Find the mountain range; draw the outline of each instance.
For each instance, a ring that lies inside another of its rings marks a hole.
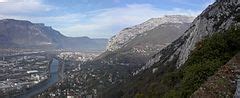
[[[33,47],[66,49],[89,50],[103,50],[106,45],[106,51],[91,61],[82,63],[80,70],[75,73],[77,77],[69,77],[58,87],[69,87],[73,92],[75,87],[80,87],[83,89],[76,89],[76,91],[80,91],[86,94],[92,94],[100,98],[221,98],[237,96],[239,89],[239,74],[240,28],[240,0],[216,0],[213,4],[208,6],[197,18],[187,16],[177,15],[164,16],[159,18],[153,18],[141,24],[131,27],[126,28],[121,31],[111,38],[108,42],[104,39],[92,39],[85,37],[74,38],[65,36],[53,29],[42,24],[35,24],[27,21],[23,21],[8,19],[0,21],[0,41],[1,47]],[[77,85],[67,85],[72,83],[66,83],[71,79]]]
[[[223,72],[218,72],[218,70],[222,71],[222,70],[226,71],[226,66],[222,68],[221,66],[225,64],[239,52],[239,24],[240,20],[239,16],[240,10],[239,11],[240,0],[217,0],[216,2],[209,6],[198,16],[190,24],[191,16],[189,19],[183,18],[189,21],[182,22],[176,21],[176,23],[166,22],[160,19],[163,23],[157,21],[152,19],[142,24],[127,28],[123,30],[115,36],[111,38],[107,47],[107,51],[102,54],[94,61],[86,64],[86,66],[91,65],[91,71],[95,71],[99,78],[90,82],[95,84],[93,85],[86,85],[84,86],[90,89],[98,89],[100,98],[162,98],[187,98],[192,96],[194,98],[203,98],[204,93],[207,93],[211,96],[218,97],[225,96],[225,95],[219,95],[219,93],[214,91],[203,91],[201,87],[208,88],[207,90],[213,90],[214,87],[222,87],[218,89],[218,91],[224,93],[227,96],[234,96],[235,91],[238,72],[232,71],[234,75],[231,79],[227,78],[218,77],[219,75],[230,76]],[[211,76],[216,77],[215,84],[211,84],[211,80],[207,81]],[[231,90],[225,87],[226,89],[221,85],[231,85]],[[104,74],[102,77],[101,73],[96,71],[104,70]],[[97,83],[97,81],[104,81],[105,84]],[[168,37],[173,40],[165,42]],[[172,34],[176,34],[175,38],[171,38]],[[212,88],[206,87],[206,85],[211,85]],[[87,66],[85,71],[90,70]]]
[[[195,98],[216,98],[229,96],[233,97],[235,92],[239,73],[233,70],[232,73],[226,73],[226,70],[230,67],[235,66],[234,68],[239,66],[228,64],[224,66],[231,58],[235,59],[234,56],[239,50],[239,21],[240,23],[239,17],[240,9],[239,11],[240,0],[217,0],[216,2],[209,6],[196,18],[194,20],[189,27],[182,36],[177,39],[154,55],[152,57],[142,68],[138,70],[136,75],[128,80],[130,80],[125,83],[119,84],[119,85],[109,90],[106,94],[106,98],[110,98],[114,96],[120,96],[126,98],[130,98],[134,97],[141,98],[186,98],[190,97]],[[232,78],[225,78],[222,76],[229,76],[230,74]],[[209,77],[213,75],[213,77]],[[225,85],[226,87],[222,86]]]
[[[110,40],[106,51],[92,61],[81,65],[81,73],[89,73],[93,72],[92,74],[96,74],[99,78],[92,80],[85,79],[81,78],[81,80],[89,82],[83,83],[85,87],[91,89],[96,89],[100,91],[99,93],[102,93],[111,87],[112,85],[125,82],[138,72],[135,72],[145,65],[150,58],[159,51],[165,48],[175,40],[181,36],[190,27],[191,19],[193,22],[193,17],[177,15],[171,16],[165,16],[158,18],[154,18],[147,21],[139,25],[134,26],[123,29],[121,32],[125,32],[118,34],[112,38]],[[131,34],[131,38],[117,37],[122,34],[125,35]],[[144,31],[140,33],[133,33],[137,30]],[[154,23],[155,27],[150,29],[145,28],[150,28]],[[164,20],[164,22],[156,22],[160,20]],[[84,77],[83,74],[79,75],[79,77]],[[103,84],[97,81],[103,81]],[[121,40],[120,44],[117,40]],[[148,25],[152,22],[153,24]],[[92,92],[87,92],[90,93]]]
[[[195,18],[193,17],[178,15],[167,15],[159,18],[154,18],[150,19],[147,21],[138,25],[131,27],[126,28],[121,31],[111,38],[108,43],[107,50],[109,51],[113,51],[121,48],[136,37],[140,35],[144,35],[142,33],[148,34],[145,32],[155,29],[157,27],[158,27],[163,24],[177,23],[181,24],[182,23],[190,23]],[[170,40],[173,37],[169,37]],[[171,35],[170,33],[167,35]]]
[[[123,29],[122,31],[115,36],[110,39],[107,47],[107,51],[103,53],[92,62],[103,62],[109,65],[114,64],[118,64],[122,65],[129,66],[129,70],[133,71],[140,67],[153,55],[168,45],[173,41],[182,35],[184,32],[190,25],[191,20],[193,20],[193,17],[184,16],[178,15],[175,15],[171,16],[164,16],[160,18],[154,18],[147,21],[141,24],[131,27]],[[122,37],[126,35],[129,35],[126,37]],[[138,33],[135,32],[138,31]],[[163,21],[160,20],[165,20]]]
[[[29,48],[36,49],[34,48],[41,49],[64,49],[68,50],[87,51],[104,51],[107,43],[107,39],[91,39],[87,37],[67,37],[63,35],[58,31],[55,30],[50,27],[40,23],[32,23],[28,21],[23,20],[5,19],[4,20],[0,20],[0,40],[1,48]]]

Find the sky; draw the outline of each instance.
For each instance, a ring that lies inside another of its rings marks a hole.
[[[196,16],[202,12],[206,7],[216,0],[0,0],[0,19],[9,19],[28,20],[35,23],[42,23],[55,29],[59,31],[63,34],[67,36],[76,37],[87,36],[91,38],[109,38],[116,34],[124,28],[136,25],[148,20],[148,19],[153,18],[161,17],[165,15],[181,15]]]

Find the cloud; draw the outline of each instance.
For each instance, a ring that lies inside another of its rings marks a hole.
[[[85,14],[85,18],[84,16],[80,21],[83,20],[87,20],[87,22],[82,22],[77,23],[65,28],[58,28],[68,36],[80,36],[85,35],[95,37],[106,37],[108,38],[112,36],[118,32],[122,29],[126,27],[131,26],[142,23],[143,22],[151,18],[160,17],[164,15],[183,15],[194,16],[198,15],[201,11],[194,11],[187,9],[174,8],[169,10],[165,10],[159,9],[150,4],[129,4],[131,5],[127,5],[124,7],[120,7],[105,9],[94,11],[89,12]]]
[[[83,13],[79,12],[69,13],[61,13],[57,15],[52,15],[50,16],[47,14],[55,11],[51,9],[56,8],[56,7],[45,4],[40,0],[19,0],[18,2],[14,2],[14,0],[9,0],[5,3],[0,3],[0,18],[9,18],[25,20],[29,20],[33,22],[42,23],[49,25],[58,30],[65,35],[70,36],[83,36],[96,37],[101,38],[99,37],[109,38],[114,35],[122,29],[131,26],[141,23],[151,18],[160,17],[164,15],[181,15],[196,16],[202,11],[197,11],[188,9],[174,8],[166,10],[167,9],[161,9],[154,6],[150,4],[129,4],[125,6],[119,7],[109,8],[92,11],[87,12]],[[46,17],[41,15],[36,16],[32,15],[32,13],[47,13]]]
[[[46,12],[51,10],[55,8],[54,7],[49,5],[43,4],[41,0],[0,0],[1,4],[0,2],[0,14],[9,15],[13,14],[11,15],[25,14],[37,12],[39,13],[42,12]]]
[[[7,0],[0,0],[0,3],[5,2],[7,2]]]

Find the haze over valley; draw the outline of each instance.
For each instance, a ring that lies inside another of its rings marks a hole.
[[[223,98],[236,98],[240,97],[239,69],[240,69],[239,61],[240,41],[240,0],[141,0],[104,0],[100,1],[94,0],[61,0],[57,1],[49,0],[0,0],[0,97],[3,98],[67,98]]]

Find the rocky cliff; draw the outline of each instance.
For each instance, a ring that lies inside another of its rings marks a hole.
[[[0,47],[3,48],[40,48],[44,49],[49,48],[57,48],[75,50],[79,50],[83,51],[87,50],[94,51],[104,51],[107,41],[107,39],[91,39],[87,37],[67,37],[63,35],[59,32],[50,27],[40,23],[32,23],[28,21],[21,20],[7,19],[3,19],[5,20],[0,20]]]
[[[48,27],[43,24],[34,24],[28,21],[21,21],[10,19],[0,20],[0,39],[1,47],[21,47],[46,46],[50,46],[54,47],[58,46],[57,44],[58,40],[64,37],[58,32],[54,30],[50,27]],[[58,37],[59,39],[57,39]]]
[[[108,51],[105,52],[98,57],[93,61],[86,64],[80,66],[87,68],[86,69],[86,73],[92,73],[96,74],[98,78],[93,80],[87,81],[87,85],[83,86],[90,89],[97,89],[99,94],[103,93],[103,92],[109,88],[113,87],[119,83],[122,83],[126,81],[130,78],[135,71],[143,66],[148,61],[151,56],[159,51],[171,43],[179,37],[184,33],[184,31],[188,29],[190,25],[190,22],[186,23],[186,22],[177,23],[179,22],[177,20],[176,23],[164,23],[157,26],[154,29],[143,32],[140,34],[134,35],[135,37],[130,40],[116,50]],[[113,96],[109,98],[114,98],[118,96]],[[104,81],[103,84],[98,81]],[[94,85],[90,84],[94,82],[95,82]],[[170,21],[174,22],[174,19]],[[85,79],[81,79],[79,80],[83,80]],[[101,85],[102,87],[98,86]],[[79,77],[81,77],[80,74]],[[90,65],[91,67],[88,66]],[[103,97],[106,98],[108,97]]]
[[[189,29],[185,32],[186,33],[167,47],[155,55],[153,57],[141,70],[147,69],[155,63],[160,63],[163,65],[172,62],[172,65],[179,67],[185,63],[190,53],[195,47],[196,43],[200,41],[207,36],[211,36],[214,33],[223,31],[228,29],[232,26],[237,25],[239,21],[239,16],[240,10],[239,8],[240,0],[218,0],[213,4],[211,5],[198,16],[191,25]]]
[[[121,89],[119,90],[110,89],[106,97],[112,98],[110,90],[114,90],[112,95],[121,94],[125,98],[140,97],[140,98],[156,96],[154,97],[159,98],[169,98],[169,97],[173,98],[183,96],[181,97],[186,98],[196,91],[201,85],[203,83],[210,77],[235,54],[239,51],[239,44],[233,44],[239,42],[238,38],[239,36],[239,30],[235,27],[239,27],[240,17],[240,0],[218,0],[211,5],[205,10],[194,20],[190,26],[182,36],[176,40],[156,54],[148,62],[148,63],[135,73],[133,77],[129,81],[118,86],[115,87]],[[208,42],[213,44],[207,44],[205,39],[210,39],[212,40]],[[230,33],[233,29],[236,35]],[[221,35],[221,37],[216,37],[216,35]],[[219,40],[226,40],[222,42]],[[218,49],[222,51],[216,50]],[[234,93],[234,86],[233,91]]]
[[[188,23],[184,22],[180,23],[177,23],[180,21],[176,20],[176,23],[173,23],[175,18],[177,17],[177,14],[176,16],[167,16],[170,17],[174,17],[174,19],[170,21],[172,22],[170,23],[165,23],[161,24],[153,29],[143,32],[140,34],[134,35],[135,37],[130,40],[120,47],[119,46],[117,50],[109,50],[99,56],[97,59],[108,64],[113,65],[117,64],[118,65],[125,65],[129,67],[129,70],[134,71],[140,67],[141,67],[148,61],[150,57],[158,52],[178,38],[182,35],[183,35],[184,31],[190,26],[190,22]],[[137,30],[136,30],[136,32],[142,32]],[[127,37],[123,39],[127,39],[129,37]],[[151,20],[153,21],[151,22],[157,22],[155,21]],[[178,17],[182,17],[180,16],[178,16]]]
[[[171,15],[169,16],[165,16],[158,18],[153,18],[143,23],[132,27],[126,28],[118,33],[109,40],[107,48],[108,51],[113,51],[119,49],[125,45],[137,36],[147,31],[149,31],[163,24],[168,23],[190,23],[195,18],[193,17],[177,15]]]

